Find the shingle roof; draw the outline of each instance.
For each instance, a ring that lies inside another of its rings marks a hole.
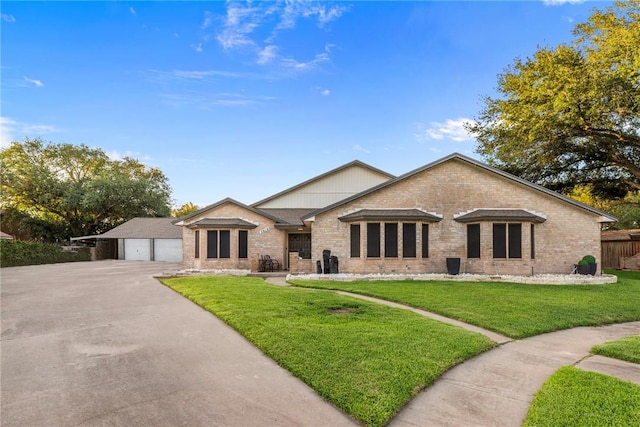
[[[251,206],[246,205],[231,198],[227,198],[224,199],[200,209],[197,211],[178,219],[173,220],[174,224],[179,225],[183,225],[185,221],[191,218],[198,216],[207,211],[225,204],[228,203],[234,204],[242,208],[258,214],[263,216],[276,222],[281,222],[282,220],[270,214],[264,210],[261,210]]]
[[[374,221],[378,220],[382,221],[387,220],[409,220],[437,222],[443,219],[439,216],[425,212],[419,209],[362,209],[338,218],[340,220],[344,222],[363,221]]]
[[[247,221],[240,218],[205,218],[188,225],[188,228],[215,227],[235,228],[248,229],[252,229],[257,227],[257,225]]]
[[[182,231],[181,227],[172,225],[175,218],[133,218],[131,220],[100,235],[94,236],[97,238],[162,238],[175,239],[182,238]]]
[[[259,208],[259,210],[268,214],[274,217],[280,218],[282,223],[298,226],[304,226],[302,219],[302,217],[315,209],[308,208],[304,209],[282,208]]]
[[[640,229],[630,229],[628,230],[611,230],[603,231],[601,235],[601,241],[621,241],[640,240]]]
[[[520,221],[529,221],[539,223],[546,221],[546,219],[542,216],[523,209],[473,209],[475,210],[456,216],[454,214],[454,219],[459,222],[469,222],[489,220]]]
[[[311,212],[303,217],[303,221],[346,204],[411,177],[417,174],[452,160],[459,160],[483,169],[507,179],[518,183],[531,189],[545,194],[560,200],[566,203],[600,216],[606,221],[614,222],[618,219],[607,213],[576,201],[546,188],[523,179],[458,153],[454,153],[421,167],[413,170],[395,178],[382,183],[367,190],[315,211]]]

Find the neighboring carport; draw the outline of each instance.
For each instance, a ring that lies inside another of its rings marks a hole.
[[[131,220],[101,235],[77,237],[70,239],[74,241],[93,239],[117,239],[118,259],[134,261],[151,261],[182,262],[182,228],[173,224],[174,218],[146,218],[138,217]]]

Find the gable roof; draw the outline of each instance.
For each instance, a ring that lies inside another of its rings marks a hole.
[[[379,190],[393,185],[398,182],[402,181],[449,161],[456,160],[462,161],[497,175],[508,180],[514,181],[535,191],[540,192],[553,197],[559,200],[597,215],[603,217],[602,221],[607,222],[614,222],[618,219],[607,213],[576,201],[539,185],[535,184],[511,174],[483,163],[459,153],[453,153],[440,159],[411,171],[352,196],[325,207],[309,213],[301,219],[308,220],[315,216],[349,203]]]
[[[390,179],[396,178],[395,176],[358,160],[355,160],[343,165],[317,176],[282,191],[266,198],[251,204],[252,207],[257,207],[275,199],[299,189],[310,184],[320,181],[329,176],[352,167],[357,166],[367,169],[378,174],[384,175]]]
[[[182,229],[173,225],[174,218],[148,218],[138,217],[130,220],[121,225],[114,228],[100,235],[92,236],[96,238],[155,238],[178,239],[182,239]]]
[[[175,225],[184,225],[184,221],[188,220],[201,214],[207,211],[228,203],[234,204],[240,207],[267,218],[272,220],[275,222],[283,222],[282,219],[272,215],[269,213],[251,206],[246,205],[231,198],[226,198],[196,211],[183,217],[174,220],[173,223]]]

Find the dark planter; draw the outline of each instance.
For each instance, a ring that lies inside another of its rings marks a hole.
[[[592,263],[594,264],[589,264],[589,274],[595,276],[595,275],[597,271],[597,263]]]
[[[453,258],[446,258],[447,272],[450,275],[458,275],[460,271],[460,263],[461,259],[459,258],[455,258],[451,257]]]
[[[577,270],[578,274],[586,275],[590,274],[591,269],[589,264],[585,264],[587,265],[579,265],[577,266]]]

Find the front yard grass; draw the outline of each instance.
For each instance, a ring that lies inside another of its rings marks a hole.
[[[451,367],[494,346],[488,338],[408,312],[323,291],[310,291],[267,284],[262,279],[242,277],[186,277],[161,280],[164,284],[216,315],[251,341],[267,355],[317,391],[322,396],[361,422],[371,426],[383,426],[414,396]]]
[[[640,364],[640,335],[635,335],[595,346],[591,349],[591,353]]]
[[[570,366],[558,369],[535,395],[524,424],[525,427],[547,427],[563,426],[567,427],[604,426],[640,426],[640,386],[635,384],[602,374],[584,371]]]
[[[571,327],[600,325],[640,320],[640,272],[614,272],[618,277],[618,283],[609,285],[533,285],[493,282],[415,281],[355,281],[351,282],[319,280],[293,280],[292,283],[298,286],[347,291],[380,298],[423,309],[472,324],[515,338],[522,338]]]

